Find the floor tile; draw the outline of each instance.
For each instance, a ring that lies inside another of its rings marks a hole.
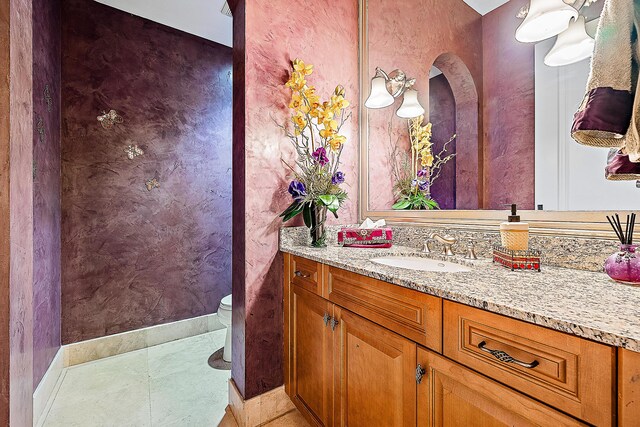
[[[56,394],[48,406],[48,411],[43,426],[48,427],[144,427],[148,426],[203,427],[217,426],[223,419],[228,401],[228,383],[231,371],[215,369],[209,366],[209,357],[224,345],[226,330],[219,330],[214,332],[180,340],[84,364],[66,368]]]
[[[151,420],[147,359],[146,350],[142,350],[73,367],[68,369],[45,420],[44,426],[50,427],[125,426],[151,426]]]

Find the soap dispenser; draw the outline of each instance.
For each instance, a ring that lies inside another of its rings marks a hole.
[[[500,230],[502,246],[507,249],[515,251],[524,251],[528,250],[529,244],[529,224],[520,221],[520,217],[517,213],[517,204],[511,204],[511,214],[508,218],[508,221],[500,224]]]

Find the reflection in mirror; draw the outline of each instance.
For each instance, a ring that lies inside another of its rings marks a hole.
[[[579,145],[570,138],[573,116],[584,98],[590,63],[588,59],[603,1],[578,1],[580,20],[566,23],[567,34],[534,43],[523,43],[516,40],[516,31],[524,22],[529,0],[517,0],[488,2],[472,0],[364,0],[366,13],[366,42],[363,46],[365,58],[363,72],[370,79],[376,75],[376,66],[389,71],[399,69],[416,79],[412,87],[418,94],[418,101],[425,109],[424,122],[416,124],[395,115],[403,100],[397,97],[388,108],[362,110],[365,116],[362,146],[365,169],[363,180],[366,206],[370,212],[404,209],[480,209],[503,210],[505,204],[516,203],[520,209],[567,210],[620,210],[637,208],[638,189],[635,182],[614,182],[603,179],[608,151]],[[418,126],[430,127],[431,159],[423,165],[420,150],[412,147],[411,128]],[[401,203],[412,183],[433,203],[408,206]],[[565,44],[578,39],[580,49],[565,49]],[[433,176],[439,153],[441,159],[449,158]],[[585,21],[588,38],[584,36]]]

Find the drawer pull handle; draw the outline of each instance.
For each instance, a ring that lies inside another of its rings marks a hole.
[[[525,368],[529,369],[534,368],[539,365],[539,362],[535,360],[530,363],[523,362],[516,359],[511,356],[507,353],[503,351],[499,350],[493,350],[485,347],[487,342],[483,341],[478,344],[479,349],[492,355],[497,359],[502,362],[508,363],[512,363]]]
[[[310,276],[309,274],[305,274],[300,271],[296,271],[294,272],[295,276],[302,278],[309,278]]]

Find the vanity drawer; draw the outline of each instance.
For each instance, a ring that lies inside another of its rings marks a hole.
[[[449,301],[444,302],[444,354],[448,357],[535,398],[547,403],[589,423],[600,426],[610,426],[614,421],[614,393],[615,351],[611,347],[570,335]],[[498,356],[505,359],[510,356],[517,361],[499,360]],[[504,352],[492,354],[488,350]]]
[[[436,297],[332,267],[325,266],[324,276],[324,297],[337,305],[357,314],[399,334],[438,352],[442,351],[442,300]]]
[[[317,262],[293,255],[289,255],[289,267],[286,274],[291,283],[297,285],[306,290],[321,296],[322,294],[322,264]]]

